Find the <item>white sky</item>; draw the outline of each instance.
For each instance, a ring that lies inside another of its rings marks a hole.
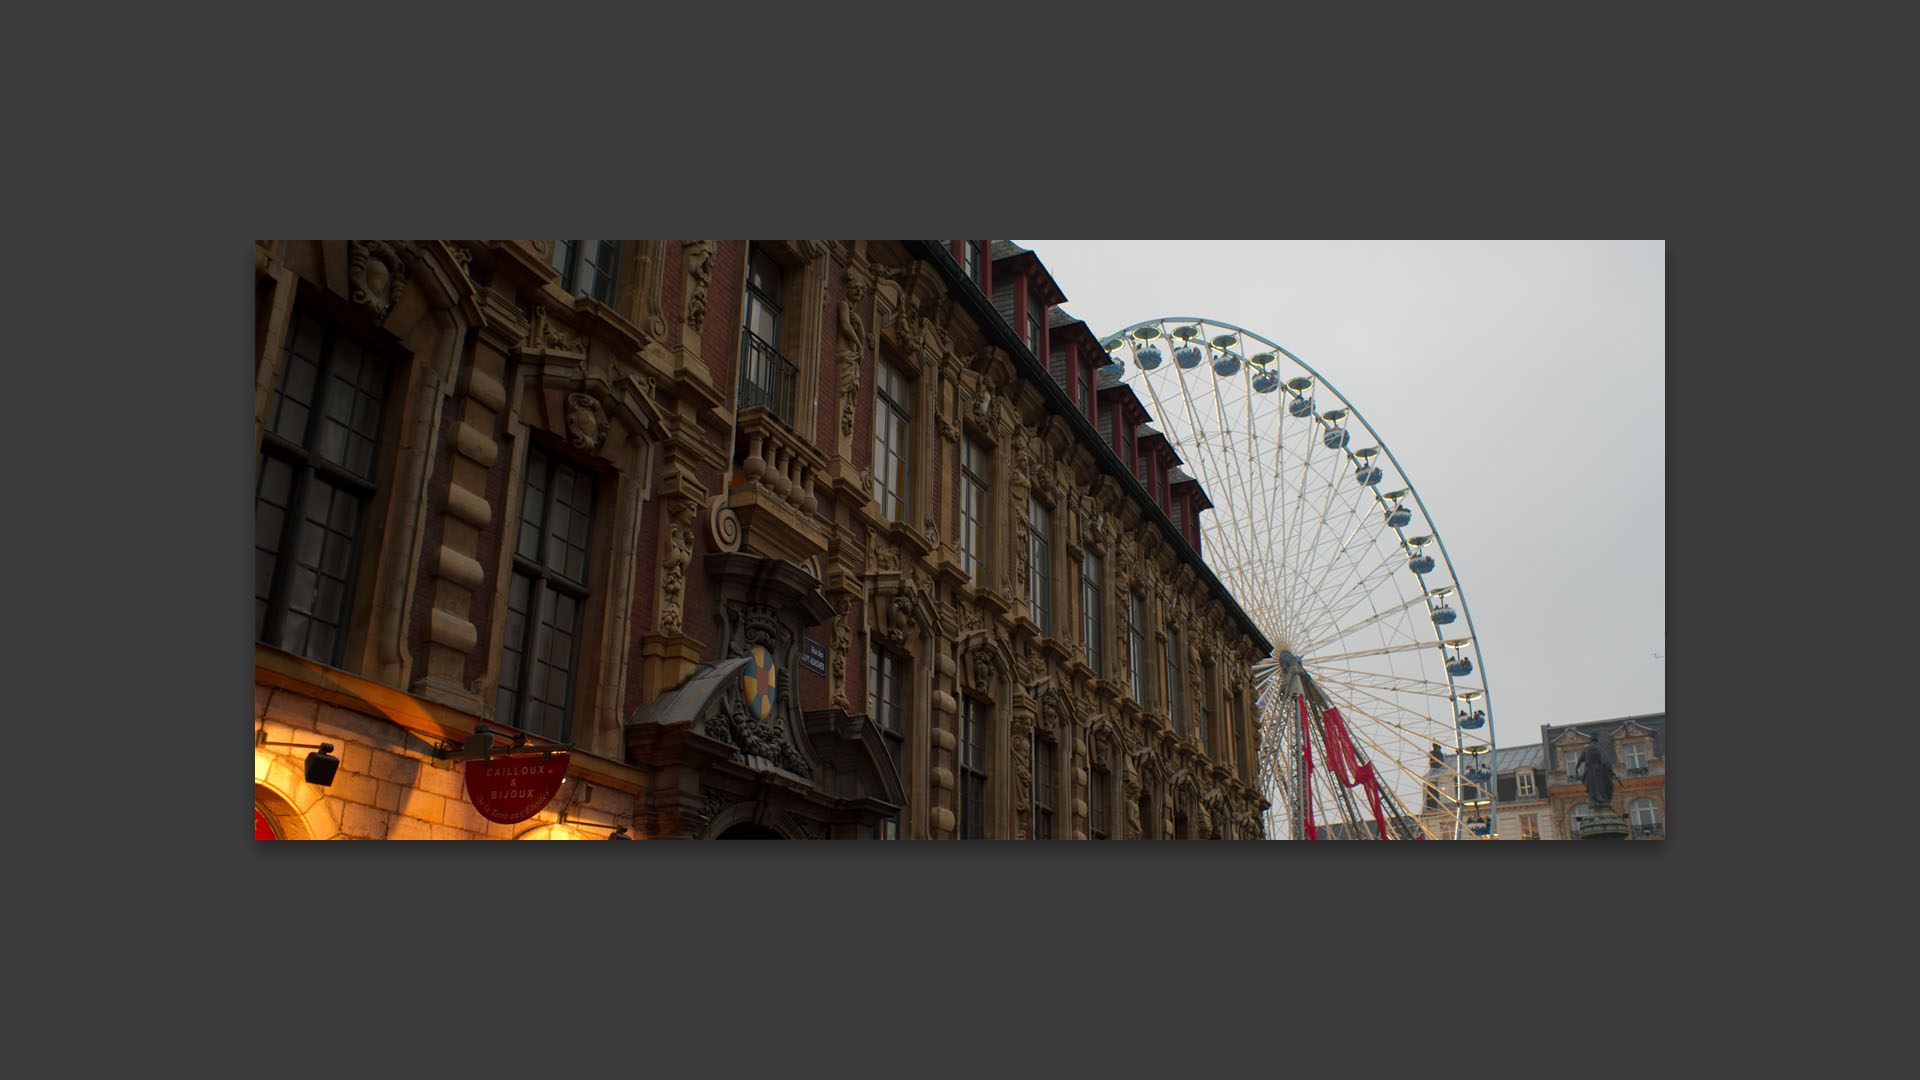
[[[1445,547],[1471,613],[1499,747],[1539,741],[1540,727],[1665,710],[1665,651],[1665,242],[1014,241],[1036,253],[1068,298],[1063,307],[1104,339],[1125,326],[1164,316],[1192,316],[1237,325],[1291,351],[1352,402],[1406,471]],[[1232,495],[1208,485],[1216,503]]]

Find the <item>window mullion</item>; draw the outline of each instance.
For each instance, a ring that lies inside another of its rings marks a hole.
[[[289,609],[289,594],[293,565],[297,560],[298,535],[303,519],[309,479],[312,470],[303,453],[299,459],[289,461],[292,471],[288,500],[276,553],[273,579],[270,586],[268,609],[263,630],[266,639],[278,648],[286,649],[285,633]]]

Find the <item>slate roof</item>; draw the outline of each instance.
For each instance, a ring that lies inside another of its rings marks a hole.
[[[1009,241],[1001,240],[994,240],[991,247],[990,255],[993,260],[997,260],[1028,252],[1030,249],[1023,248]]]
[[[1541,745],[1545,748],[1572,729],[1599,740],[1603,757],[1612,765],[1619,767],[1619,763],[1615,758],[1612,742],[1613,733],[1628,722],[1653,731],[1652,757],[1665,759],[1666,714],[1662,712],[1574,724],[1542,727]]]
[[[1082,322],[1078,318],[1066,312],[1063,306],[1057,305],[1049,308],[1048,319],[1048,328],[1052,328]]]

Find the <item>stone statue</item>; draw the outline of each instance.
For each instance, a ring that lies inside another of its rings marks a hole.
[[[1577,763],[1581,775],[1577,778],[1583,780],[1592,806],[1597,809],[1611,807],[1615,775],[1611,767],[1602,755],[1598,740],[1591,742],[1582,750]]]

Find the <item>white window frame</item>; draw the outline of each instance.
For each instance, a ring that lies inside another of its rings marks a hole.
[[[1648,751],[1644,742],[1635,741],[1627,743],[1622,746],[1622,759],[1623,767],[1630,769],[1647,769]]]
[[[985,536],[990,487],[986,472],[986,453],[973,438],[968,437],[963,440],[962,459],[962,520],[961,525],[963,561],[972,585],[981,586],[985,579],[984,553],[986,544]]]
[[[1049,513],[1045,505],[1031,496],[1029,502],[1029,615],[1043,636],[1052,636],[1052,545]]]
[[[1537,797],[1534,775],[1532,769],[1522,769],[1517,772],[1517,798],[1530,799]]]
[[[883,517],[892,521],[908,520],[909,478],[913,463],[912,446],[913,430],[912,383],[891,364],[882,359],[877,365],[874,426],[875,447],[873,464],[875,493]],[[896,434],[902,444],[897,447],[892,444]]]

